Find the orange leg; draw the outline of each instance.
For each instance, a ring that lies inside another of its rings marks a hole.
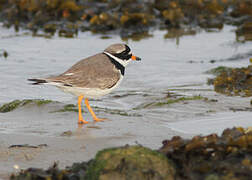
[[[103,119],[97,118],[97,117],[89,104],[88,100],[89,99],[85,98],[85,103],[94,120],[94,121],[98,122],[106,120],[107,119]]]
[[[89,121],[85,121],[82,116],[81,106],[82,100],[84,97],[85,96],[79,96],[78,99],[78,116],[79,114],[78,124],[87,124],[88,122]]]

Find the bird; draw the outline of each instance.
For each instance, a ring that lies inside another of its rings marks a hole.
[[[37,85],[46,84],[53,85],[57,87],[65,92],[70,93],[78,97],[78,124],[86,124],[90,122],[85,120],[84,121],[82,114],[82,108],[81,106],[83,99],[87,108],[91,114],[94,122],[98,122],[106,120],[103,118],[98,118],[94,112],[89,104],[88,98],[97,99],[103,96],[108,94],[117,87],[121,82],[124,76],[125,72],[125,68],[131,60],[135,61],[139,61],[142,59],[132,54],[131,50],[128,45],[121,43],[117,43],[109,46],[102,52],[86,58],[81,60],[75,64],[63,73],[59,75],[46,78],[32,78],[27,80],[32,81],[31,85]]]

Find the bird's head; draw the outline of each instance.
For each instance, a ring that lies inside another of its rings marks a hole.
[[[111,45],[107,48],[104,51],[104,53],[115,59],[117,61],[124,66],[126,66],[131,60],[135,61],[139,61],[142,59],[132,54],[131,50],[128,45],[124,44],[114,44],[112,45]]]

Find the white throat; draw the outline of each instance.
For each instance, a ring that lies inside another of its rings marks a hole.
[[[123,66],[126,67],[130,60],[123,60],[119,58],[118,58],[113,55],[109,53],[104,51],[103,53],[104,53],[112,58]]]

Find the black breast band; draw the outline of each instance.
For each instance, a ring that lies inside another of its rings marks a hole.
[[[119,71],[120,69],[121,74],[124,75],[125,71],[125,67],[118,62],[114,59],[105,53],[102,53],[106,55],[115,66]]]

